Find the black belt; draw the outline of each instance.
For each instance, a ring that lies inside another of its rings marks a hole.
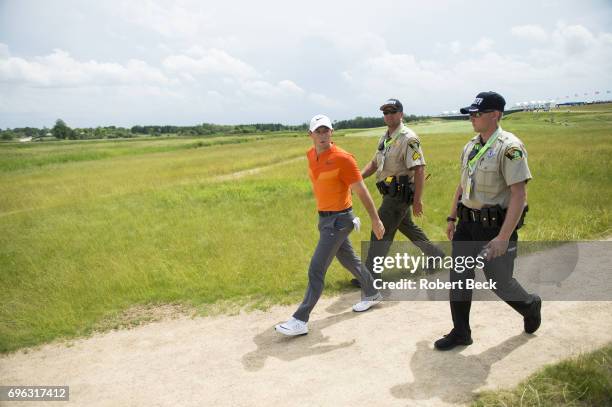
[[[481,223],[486,226],[491,227],[501,227],[505,216],[505,210],[498,206],[482,208],[481,210],[473,209],[466,206],[459,202],[458,207],[458,216],[460,221],[464,222]]]
[[[485,227],[493,228],[497,227],[501,228],[507,211],[508,210],[498,205],[490,207],[485,207],[479,210],[470,208],[459,202],[457,206],[457,214],[460,222],[480,223]],[[524,224],[525,217],[529,207],[525,206],[519,219],[516,228],[517,229],[521,228]]]
[[[324,217],[332,216],[334,215],[346,213],[352,211],[352,207],[349,207],[345,209],[340,211],[318,211],[319,215],[319,216]]]

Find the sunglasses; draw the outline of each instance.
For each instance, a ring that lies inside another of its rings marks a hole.
[[[469,153],[468,158],[468,162],[472,160],[475,157],[482,146],[479,144],[475,144],[471,152]]]
[[[469,113],[470,117],[480,117],[485,113],[489,113],[495,111],[493,110],[482,110],[484,111],[474,112]]]
[[[383,115],[385,115],[385,116],[390,114],[394,114],[398,112],[399,111],[383,111]]]

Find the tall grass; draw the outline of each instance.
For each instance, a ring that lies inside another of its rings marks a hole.
[[[310,146],[310,139],[304,135],[193,149],[180,147],[194,142],[177,139],[148,143],[55,143],[28,147],[30,159],[43,160],[55,154],[89,154],[101,145],[111,149],[134,145],[141,153],[110,152],[110,157],[26,166],[15,170],[0,171],[0,284],[3,288],[0,303],[0,352],[90,332],[100,321],[139,304],[182,303],[206,312],[212,304],[225,301],[252,304],[261,308],[273,303],[298,302],[308,280],[305,272],[317,238],[317,216],[304,160],[298,160]],[[563,117],[568,125],[543,120],[548,117],[519,113],[504,119],[503,128],[515,132],[526,143],[534,179],[529,185],[530,215],[520,237],[526,240],[563,240],[596,238],[610,233],[612,139],[610,115]],[[455,123],[434,123],[437,133],[420,126],[430,177],[425,192],[425,216],[417,220],[433,240],[443,240],[446,215],[458,180],[460,150],[471,135]],[[339,145],[355,154],[361,167],[371,158],[376,148],[376,137],[338,137]],[[327,294],[347,289],[350,275],[334,263],[326,279]],[[221,180],[220,175],[268,165],[266,170],[239,178]],[[365,219],[365,229],[352,235],[353,243],[369,239],[369,219]],[[355,200],[356,214],[368,218],[360,202]],[[373,178],[366,180],[371,192],[375,191]],[[2,161],[9,155],[1,146]],[[147,148],[156,146],[168,149],[163,151]]]
[[[505,406],[509,407],[530,406],[553,407],[559,406],[576,407],[596,407],[612,405],[612,345],[609,344],[601,349],[566,360],[552,365],[548,365],[526,379],[513,389],[483,392],[477,395],[472,407],[490,407]]]

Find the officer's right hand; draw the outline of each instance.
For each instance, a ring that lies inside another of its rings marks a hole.
[[[375,235],[378,240],[381,240],[384,235],[385,231],[384,225],[380,219],[377,220],[372,222],[372,229]]]
[[[415,217],[419,217],[423,215],[423,205],[422,201],[414,201],[412,206],[413,214]]]
[[[450,221],[447,222],[447,227],[446,234],[449,240],[452,241],[454,235],[455,229],[455,223]]]

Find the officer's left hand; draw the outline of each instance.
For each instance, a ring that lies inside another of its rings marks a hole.
[[[503,256],[507,251],[509,244],[509,240],[504,239],[499,236],[497,236],[487,244],[488,255],[486,259],[491,260],[497,257]]]
[[[423,213],[423,203],[420,201],[415,201],[413,204],[413,209],[412,207],[413,215],[416,217],[420,217]]]

